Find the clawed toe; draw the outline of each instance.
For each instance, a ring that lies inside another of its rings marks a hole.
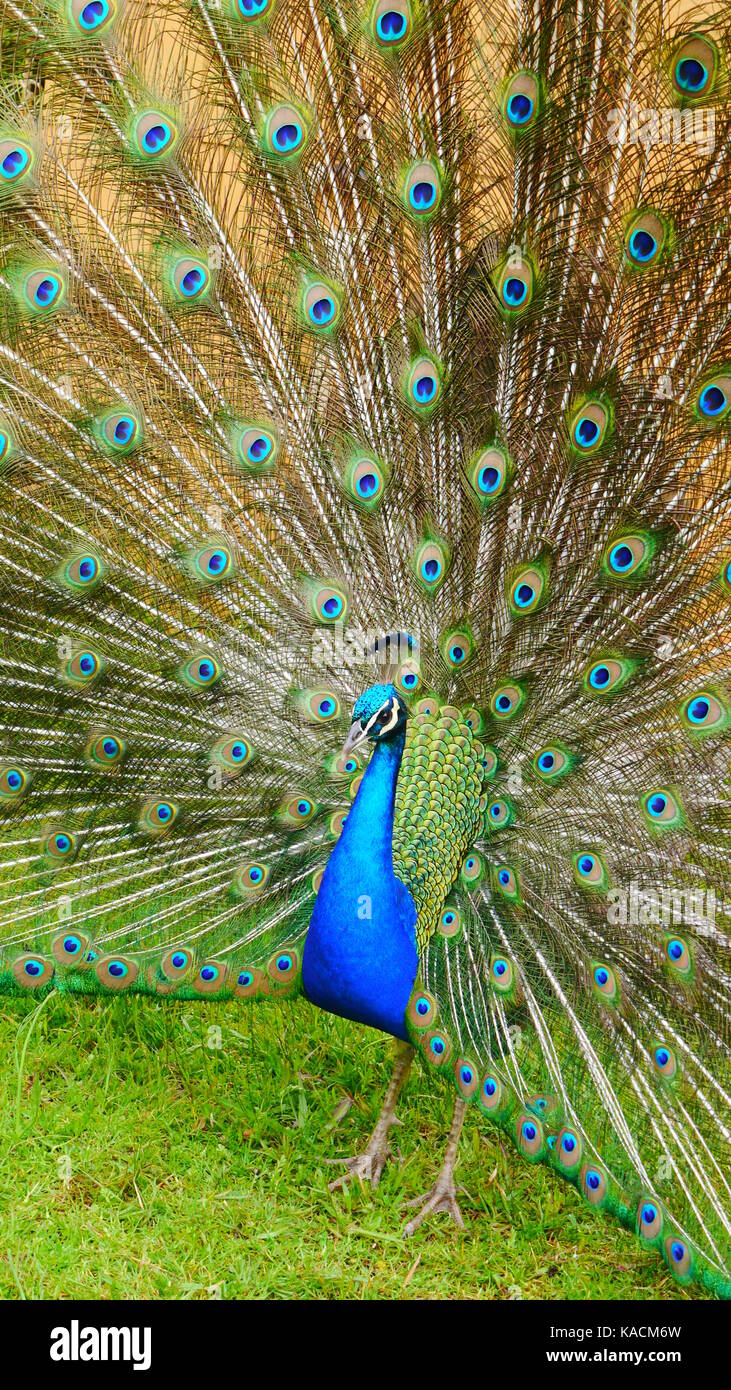
[[[459,1206],[456,1199],[456,1192],[453,1184],[447,1185],[437,1184],[430,1192],[408,1202],[408,1207],[421,1207],[415,1216],[405,1225],[403,1233],[405,1237],[412,1236],[428,1215],[444,1213],[448,1214],[457,1226],[464,1229],[464,1223]]]
[[[329,1183],[329,1190],[333,1191],[344,1188],[352,1178],[356,1178],[363,1182],[370,1182],[373,1189],[377,1187],[385,1164],[390,1154],[384,1151],[372,1152],[366,1151],[365,1153],[346,1158],[327,1159],[326,1163],[344,1163],[345,1171],[341,1176]]]

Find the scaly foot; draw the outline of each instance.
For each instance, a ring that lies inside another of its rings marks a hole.
[[[386,1137],[379,1134],[377,1126],[365,1151],[361,1154],[346,1158],[327,1159],[325,1161],[331,1164],[343,1163],[346,1170],[341,1176],[329,1183],[329,1190],[333,1191],[344,1187],[353,1176],[361,1181],[369,1181],[374,1189],[378,1186],[382,1172],[388,1159],[392,1156],[391,1148]],[[401,1123],[394,1116],[390,1123]]]
[[[464,1223],[456,1198],[454,1175],[459,1140],[467,1106],[458,1096],[455,1102],[449,1137],[441,1170],[433,1187],[429,1193],[409,1202],[408,1206],[422,1206],[416,1216],[405,1225],[403,1234],[407,1238],[414,1233],[428,1215],[444,1212],[448,1213],[457,1225],[463,1229]]]
[[[456,1198],[456,1190],[451,1174],[448,1181],[443,1181],[441,1172],[439,1178],[430,1192],[408,1202],[409,1207],[422,1207],[417,1213],[405,1226],[403,1233],[405,1237],[412,1236],[426,1217],[432,1214],[448,1213],[459,1228],[464,1228],[464,1222]]]
[[[327,1159],[327,1163],[343,1163],[347,1171],[328,1185],[331,1191],[344,1187],[351,1177],[370,1182],[373,1188],[377,1187],[385,1164],[392,1155],[388,1137],[392,1126],[399,1122],[395,1114],[396,1101],[409,1072],[414,1054],[413,1048],[407,1044],[401,1044],[397,1055],[393,1073],[379,1117],[364,1153],[345,1159]]]

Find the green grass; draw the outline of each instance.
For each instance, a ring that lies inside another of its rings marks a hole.
[[[309,1006],[267,1003],[244,1011],[226,1004],[76,999],[53,994],[39,1006],[22,1000],[0,999],[0,1048],[4,1057],[0,1142],[0,1298],[373,1298],[676,1299],[699,1295],[681,1290],[657,1259],[608,1218],[585,1207],[575,1193],[547,1170],[528,1167],[490,1128],[468,1115],[457,1173],[465,1232],[435,1216],[409,1242],[401,1239],[407,1201],[432,1185],[450,1117],[451,1095],[415,1066],[398,1108],[405,1124],[394,1132],[400,1160],[389,1165],[376,1193],[357,1183],[346,1193],[327,1190],[334,1170],[322,1160],[361,1149],[377,1114],[390,1070],[391,1046],[376,1034],[319,1013]]]

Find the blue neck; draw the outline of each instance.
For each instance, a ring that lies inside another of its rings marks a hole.
[[[318,894],[304,950],[303,979],[306,996],[328,1011],[375,1026],[398,1037],[407,1038],[403,1017],[418,967],[415,931],[416,911],[411,895],[393,872],[392,842],[396,785],[405,741],[405,728],[388,741],[377,743],[340,837],[331,854]]]
[[[396,787],[405,743],[406,731],[405,725],[391,740],[376,743],[354,802],[345,822],[341,836],[331,856],[366,849],[371,858],[376,858],[389,872],[393,873],[392,843]]]

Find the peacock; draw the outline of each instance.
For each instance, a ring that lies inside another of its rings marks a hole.
[[[729,1112],[731,425],[731,16],[727,6],[676,0],[234,0],[3,0],[0,72],[0,990],[39,1002],[52,989],[71,995],[230,1000],[230,1008],[293,998],[378,1030],[396,1043],[394,1073],[373,1136],[333,1182],[380,1181],[399,1095],[414,1059],[454,1094],[445,1160],[405,1232],[439,1211],[461,1223],[453,1170],[467,1116],[514,1147],[516,1163],[544,1164],[656,1252],[680,1282],[731,1295]]]

